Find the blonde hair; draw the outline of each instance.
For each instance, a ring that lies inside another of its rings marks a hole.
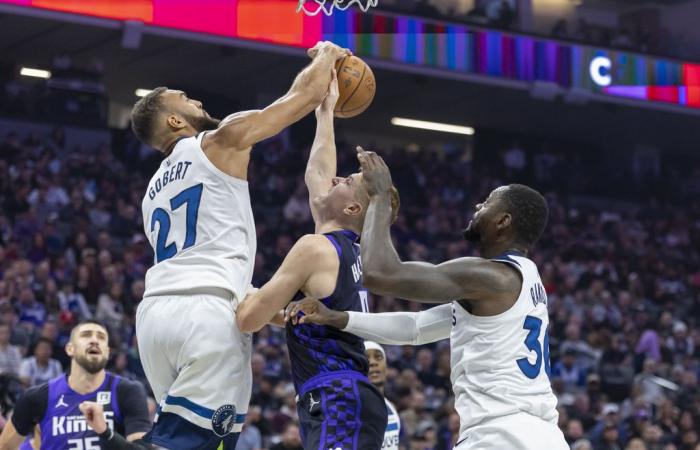
[[[392,185],[390,189],[392,214],[391,217],[391,223],[393,224],[397,219],[400,206],[400,197],[398,189]],[[368,192],[364,188],[361,192],[361,194],[358,190],[357,198],[362,204],[365,209],[369,207],[370,199]]]

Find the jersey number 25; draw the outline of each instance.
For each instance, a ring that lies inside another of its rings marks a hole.
[[[203,184],[200,183],[182,191],[170,200],[170,207],[172,212],[186,204],[186,231],[184,243],[182,249],[183,250],[194,245],[196,241],[196,233],[198,214],[202,192]],[[155,250],[157,263],[164,261],[176,255],[178,250],[174,241],[167,245],[168,236],[171,226],[171,221],[170,214],[164,208],[156,208],[153,212],[150,227],[152,233],[157,222],[159,227]]]

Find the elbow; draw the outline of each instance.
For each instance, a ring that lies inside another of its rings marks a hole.
[[[255,323],[252,317],[244,312],[236,314],[236,322],[238,327],[241,332],[248,333],[255,332],[259,331],[262,327]]]
[[[387,278],[385,274],[378,270],[374,269],[367,269],[366,267],[363,271],[363,285],[369,290],[375,292],[380,292],[384,286]]]

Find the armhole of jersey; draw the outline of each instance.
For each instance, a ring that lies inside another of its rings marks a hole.
[[[113,402],[113,406],[115,415],[115,419],[119,422],[123,422],[123,417],[121,416],[120,403],[120,391],[119,387],[123,385],[121,377],[114,375],[108,374],[111,378],[110,387],[111,395],[115,397]]]
[[[204,132],[201,132],[197,135],[196,140],[197,144],[201,147],[202,145],[204,136],[207,134],[207,131],[202,131]]]
[[[331,234],[324,234],[324,235],[332,244],[335,248],[337,252],[339,259],[342,257],[342,248],[336,238]]]
[[[341,267],[342,261],[342,247],[333,234],[323,234],[330,242],[334,247],[338,255],[339,260],[338,273],[336,276],[336,282],[335,287],[332,293],[328,296],[320,300],[327,306],[329,306],[328,302],[337,292],[339,283],[338,282],[342,269]]]

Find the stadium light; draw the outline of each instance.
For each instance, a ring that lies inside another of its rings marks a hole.
[[[20,75],[28,77],[31,77],[47,79],[51,77],[51,73],[50,71],[33,68],[26,67],[22,67],[20,71]]]
[[[475,132],[474,128],[465,126],[418,120],[398,117],[391,118],[391,123],[396,126],[401,126],[436,131],[468,135],[473,135]]]
[[[136,89],[135,94],[136,96],[140,97],[144,97],[149,94],[153,90],[145,89]]]

